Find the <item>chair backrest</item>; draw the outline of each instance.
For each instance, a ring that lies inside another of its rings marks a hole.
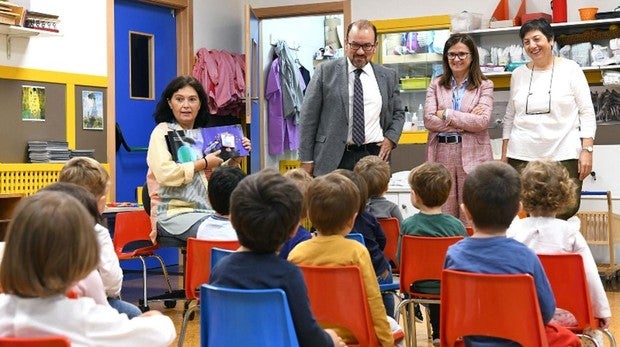
[[[279,289],[255,289],[257,290],[222,288],[206,284],[201,286],[200,294],[201,308],[200,313],[201,347],[229,346],[284,347],[298,347],[298,342],[286,296],[283,290]]]
[[[456,341],[459,337],[468,336],[485,336],[505,338],[516,342],[524,346],[548,346],[545,332],[533,279],[529,274],[485,274],[473,273],[450,270],[444,270],[441,277],[440,346],[455,346]]]
[[[240,247],[238,240],[209,240],[193,238],[187,238],[187,254],[185,278],[185,294],[187,299],[197,299],[199,296],[199,286],[208,282],[211,268],[211,251],[214,247],[231,250],[235,250]]]
[[[55,335],[50,336],[34,337],[0,337],[0,347],[71,347],[71,342],[67,337]]]
[[[355,266],[318,266],[298,265],[303,273],[307,287],[312,312],[321,326],[328,327],[336,326],[345,328],[351,332],[357,340],[359,346],[375,346],[379,344],[374,328],[364,285],[359,267]]]
[[[235,252],[234,250],[223,249],[221,248],[215,247],[211,249],[211,258],[210,263],[211,271],[217,263],[222,259],[227,256]]]
[[[120,212],[116,214],[115,219],[113,242],[114,248],[117,255],[125,254],[130,256],[136,252],[128,251],[124,252],[123,249],[129,244],[133,242],[141,241],[145,242],[141,246],[148,245],[145,247],[140,247],[144,250],[149,249],[153,250],[158,248],[157,246],[152,244],[150,237],[151,227],[151,223],[149,215],[144,210],[138,210],[136,211]]]
[[[357,241],[364,245],[365,245],[365,243],[363,235],[360,233],[350,232],[349,234],[345,235],[345,238]]]
[[[393,271],[398,271],[399,263],[397,257],[398,240],[400,236],[400,229],[399,220],[393,216],[389,218],[380,218],[378,219],[386,237],[386,243],[384,251],[384,255],[392,264],[394,268]]]
[[[399,272],[400,282],[400,291],[403,293],[409,293],[411,284],[416,281],[423,280],[440,280],[443,268],[446,253],[449,246],[463,239],[463,236],[445,237],[427,237],[404,235],[401,241],[401,259]]]
[[[547,255],[539,254],[539,258],[551,285],[556,302],[557,307],[570,311],[575,317],[577,321],[577,330],[581,331],[588,327],[596,328],[597,326],[593,313],[590,295],[582,257],[578,254],[561,254]]]

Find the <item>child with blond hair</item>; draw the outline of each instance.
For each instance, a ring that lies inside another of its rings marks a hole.
[[[141,314],[140,309],[131,303],[121,300],[120,296],[123,278],[123,273],[117,256],[115,252],[111,236],[109,230],[97,222],[94,227],[99,245],[99,250],[100,257],[97,267],[102,279],[109,304],[120,312],[125,313],[131,318],[135,317]],[[68,161],[60,171],[58,181],[73,183],[86,188],[95,198],[99,212],[102,214],[106,206],[106,198],[109,191],[110,183],[110,179],[109,175],[105,169],[99,162],[94,159],[86,157],[76,157]]]
[[[507,236],[521,242],[538,254],[553,254],[576,253],[582,257],[590,294],[594,316],[599,320],[600,328],[609,328],[611,317],[611,309],[601,280],[599,276],[596,264],[586,240],[580,232],[578,223],[557,218],[556,216],[575,203],[577,185],[570,177],[567,169],[558,162],[546,160],[536,160],[528,163],[521,173],[522,186],[521,197],[523,209],[530,215],[526,218],[514,220],[507,232]],[[554,319],[557,323],[566,326],[575,324],[574,317],[563,310],[557,310]],[[591,330],[590,334],[602,343],[602,334]]]
[[[360,159],[354,167],[354,171],[362,177],[366,183],[368,190],[369,199],[366,205],[368,211],[377,218],[388,218],[393,217],[398,219],[399,225],[403,220],[402,215],[398,205],[391,201],[385,198],[385,193],[387,192],[391,174],[390,166],[387,162],[374,155],[370,155]]]
[[[92,231],[95,222],[80,202],[70,195],[57,191],[42,191],[22,200],[16,209],[7,234],[5,251],[0,266],[0,286],[3,292],[0,296],[0,336],[33,337],[52,335],[66,336],[74,346],[133,346],[144,345],[154,347],[169,346],[177,335],[171,319],[157,311],[150,311],[132,319],[108,306],[97,304],[92,298],[86,297],[71,299],[64,294],[77,282],[85,277],[95,269],[99,260],[99,246],[95,235]]]

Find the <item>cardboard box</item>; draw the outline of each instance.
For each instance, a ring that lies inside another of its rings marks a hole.
[[[525,0],[500,0],[493,14],[489,23],[489,28],[498,28],[507,27],[518,26],[522,24],[521,18],[525,14],[526,8],[526,4]]]

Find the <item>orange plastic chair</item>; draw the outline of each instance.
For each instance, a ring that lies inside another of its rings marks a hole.
[[[539,254],[538,256],[544,269],[553,291],[555,298],[557,307],[570,311],[574,316],[577,322],[577,327],[566,327],[582,338],[588,339],[597,345],[589,335],[583,335],[586,328],[598,329],[598,321],[593,315],[591,300],[582,257],[578,254],[557,254],[549,255]],[[610,341],[611,346],[617,346],[613,334],[607,329],[602,330],[607,336]]]
[[[424,280],[441,280],[441,275],[443,268],[446,253],[449,246],[463,239],[463,236],[447,237],[427,237],[404,235],[401,241],[401,256],[399,280],[400,284],[400,292],[408,294],[408,298],[404,299],[397,307],[397,311],[404,316],[404,326],[406,344],[408,347],[417,345],[417,341],[414,314],[414,304],[440,304],[440,295],[412,291],[410,287],[413,282]],[[426,320],[427,326],[427,337],[432,338],[430,320],[427,314]]]
[[[53,335],[54,336],[32,337],[0,337],[0,347],[70,347],[71,343],[69,339],[63,336]]]
[[[150,218],[143,209],[138,211],[120,212],[116,214],[113,239],[113,243],[116,254],[120,260],[140,259],[142,264],[143,274],[143,298],[138,307],[144,312],[149,310],[148,304],[147,287],[147,269],[145,259],[151,257],[157,259],[159,262],[167,284],[168,292],[172,292],[172,289],[166,266],[162,258],[153,252],[160,247],[153,244],[150,238],[151,224]]]
[[[450,270],[443,270],[441,284],[440,343],[442,347],[462,345],[461,336],[490,336],[508,339],[516,342],[523,346],[548,346],[546,334],[541,315],[533,278],[526,274],[485,274],[473,273]]]
[[[398,242],[400,235],[400,227],[398,219],[394,217],[388,218],[380,218],[378,219],[383,230],[385,234],[387,240],[385,248],[383,252],[385,257],[388,259],[392,266],[392,272],[396,274],[399,272],[399,262],[397,258],[397,254]]]
[[[237,240],[209,240],[193,238],[187,238],[187,255],[186,262],[185,283],[186,309],[185,309],[181,331],[179,335],[178,346],[183,346],[187,325],[189,321],[193,318],[194,312],[199,309],[200,287],[203,284],[208,283],[211,269],[211,252],[212,248],[217,248],[230,250],[234,250],[238,249],[240,245]],[[195,300],[195,305],[191,306],[188,304]]]
[[[321,326],[325,328],[340,327],[347,329],[354,335],[357,341],[346,341],[348,346],[370,347],[378,346],[379,342],[375,332],[367,297],[360,270],[358,266],[320,266],[298,265],[303,273],[307,287],[312,312]]]

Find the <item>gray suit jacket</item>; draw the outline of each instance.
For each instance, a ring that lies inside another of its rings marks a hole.
[[[347,57],[333,61],[325,62],[318,66],[306,90],[301,110],[300,118],[301,122],[299,156],[301,161],[314,161],[314,175],[319,176],[335,170],[341,161],[346,145],[349,123],[349,116],[347,62]],[[396,144],[399,140],[404,122],[404,112],[400,96],[397,73],[393,70],[376,64],[372,64],[382,98],[382,108],[380,114],[380,123],[384,136]]]

